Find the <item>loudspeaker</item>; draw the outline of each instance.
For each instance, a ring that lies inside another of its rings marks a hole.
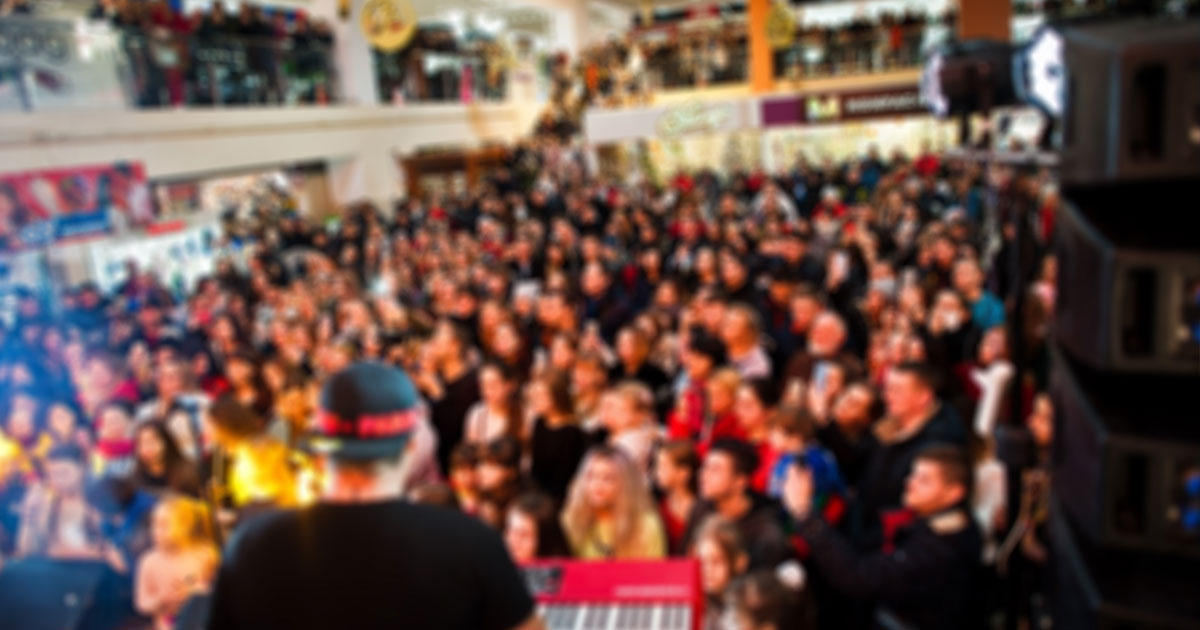
[[[1156,19],[1140,19],[1072,26],[1062,29],[1067,72],[1065,117],[1060,175],[1065,185],[1200,176],[1200,21],[1167,21]]]
[[[64,561],[31,558],[9,562],[0,573],[0,627],[19,630],[110,630],[131,619],[138,619],[132,608],[132,595],[128,580],[114,573],[106,564],[98,562]]]
[[[1073,520],[1079,532],[1094,544],[1184,555],[1200,560],[1200,535],[1184,517],[1189,507],[1188,479],[1200,465],[1200,423],[1197,418],[1195,390],[1185,378],[1157,376],[1130,376],[1092,370],[1054,351],[1050,393],[1056,404],[1056,437],[1054,445],[1053,490],[1066,515]]]
[[[1200,380],[1200,238],[1189,227],[1189,218],[1172,213],[1156,218],[1132,210],[1140,205],[1165,208],[1169,202],[1149,201],[1145,195],[1153,194],[1145,186],[1129,185],[1122,190],[1080,191],[1059,209],[1055,229],[1059,280],[1054,329],[1060,344],[1073,356],[1097,369],[1145,373],[1190,375]]]
[[[1128,551],[1116,551],[1091,545],[1075,530],[1056,503],[1049,519],[1049,543],[1053,552],[1049,565],[1048,595],[1053,605],[1055,627],[1069,629],[1124,630],[1200,630],[1200,598],[1196,598],[1197,586],[1196,563],[1170,555],[1160,556]]]

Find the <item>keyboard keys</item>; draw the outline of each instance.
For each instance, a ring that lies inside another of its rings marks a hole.
[[[573,604],[560,603],[540,606],[539,610],[549,630],[691,630],[691,609],[688,605],[638,604]]]

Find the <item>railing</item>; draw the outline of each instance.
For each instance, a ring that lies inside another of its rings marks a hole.
[[[374,63],[380,98],[386,102],[457,102],[502,101],[506,98],[507,73],[498,64],[499,60],[486,58],[482,53],[446,52],[413,48],[399,53],[374,52]]]
[[[775,51],[774,71],[776,78],[793,79],[875,73],[901,68],[917,67],[922,63],[921,52],[927,36],[933,34],[933,26],[917,25],[905,27],[878,27],[857,33],[849,30],[833,31],[811,31],[799,34],[790,47]]]
[[[129,30],[121,34],[131,104],[139,107],[245,105],[290,105],[300,103],[326,103],[336,101],[336,72],[330,43],[315,36],[299,35],[275,38],[253,37],[230,34],[198,34],[182,35]]]

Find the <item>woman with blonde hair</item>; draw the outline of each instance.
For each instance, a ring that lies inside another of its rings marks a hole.
[[[208,590],[214,577],[218,561],[218,555],[206,509],[200,501],[180,496],[172,496],[162,500],[154,509],[151,524],[153,546],[139,561],[136,577],[135,602],[139,611],[153,618],[155,630],[166,630],[174,626],[174,618],[189,599]]]
[[[562,516],[563,527],[574,554],[581,559],[654,559],[665,557],[666,543],[663,528],[642,473],[625,453],[617,448],[603,446],[592,449],[585,458],[573,483]]]

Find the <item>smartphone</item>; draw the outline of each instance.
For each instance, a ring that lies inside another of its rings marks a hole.
[[[813,379],[814,387],[819,391],[824,391],[828,380],[830,369],[830,364],[826,361],[819,361],[814,368]]]
[[[838,251],[834,253],[831,263],[831,274],[835,274],[841,278],[845,278],[847,274],[849,265],[849,257],[846,251]]]

